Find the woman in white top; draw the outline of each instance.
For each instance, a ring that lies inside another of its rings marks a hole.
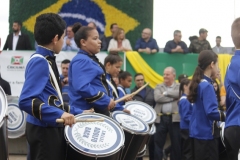
[[[130,43],[128,39],[125,39],[125,34],[123,29],[122,28],[118,28],[114,34],[113,37],[113,39],[111,39],[108,47],[108,51],[111,52],[117,52],[132,51],[132,48]]]

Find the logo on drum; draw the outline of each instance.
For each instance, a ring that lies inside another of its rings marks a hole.
[[[19,65],[23,64],[23,60],[24,60],[23,56],[12,56],[11,60],[11,64],[14,65]]]
[[[16,70],[20,71],[24,71],[25,70],[25,66],[23,65],[24,57],[22,56],[12,56],[11,59],[10,63],[12,64],[7,66],[8,71],[16,71]]]

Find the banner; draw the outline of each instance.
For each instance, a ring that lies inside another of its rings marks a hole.
[[[12,96],[20,96],[21,91],[25,80],[25,75],[24,77],[26,67],[29,60],[34,51],[3,51],[0,55],[0,70],[1,76],[4,80],[8,81],[11,87]],[[72,59],[76,54],[76,52],[63,52],[63,51],[56,55],[56,61],[60,75],[61,73],[61,62],[65,59],[67,59],[72,60]],[[107,53],[105,52],[101,52],[97,54],[97,56],[102,63],[104,63],[104,60],[107,55]]]

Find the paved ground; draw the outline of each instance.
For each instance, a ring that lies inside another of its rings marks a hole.
[[[26,155],[10,155],[9,158],[9,160],[26,160]],[[144,157],[144,159],[142,160],[149,160],[149,158],[148,157]]]

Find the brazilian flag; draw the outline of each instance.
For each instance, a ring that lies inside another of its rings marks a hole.
[[[12,33],[12,25],[13,21],[18,20],[23,22],[22,32],[28,34],[30,38],[33,46],[34,42],[34,38],[33,34],[35,21],[37,16],[43,13],[58,13],[66,21],[67,25],[72,25],[76,22],[79,22],[85,25],[92,21],[96,23],[99,33],[103,33],[107,36],[111,36],[110,27],[111,23],[117,23],[119,27],[123,28],[126,34],[126,38],[130,40],[132,47],[134,47],[136,41],[141,35],[142,29],[147,27],[152,29],[153,23],[153,0],[40,0],[10,0],[10,9],[9,28]]]

